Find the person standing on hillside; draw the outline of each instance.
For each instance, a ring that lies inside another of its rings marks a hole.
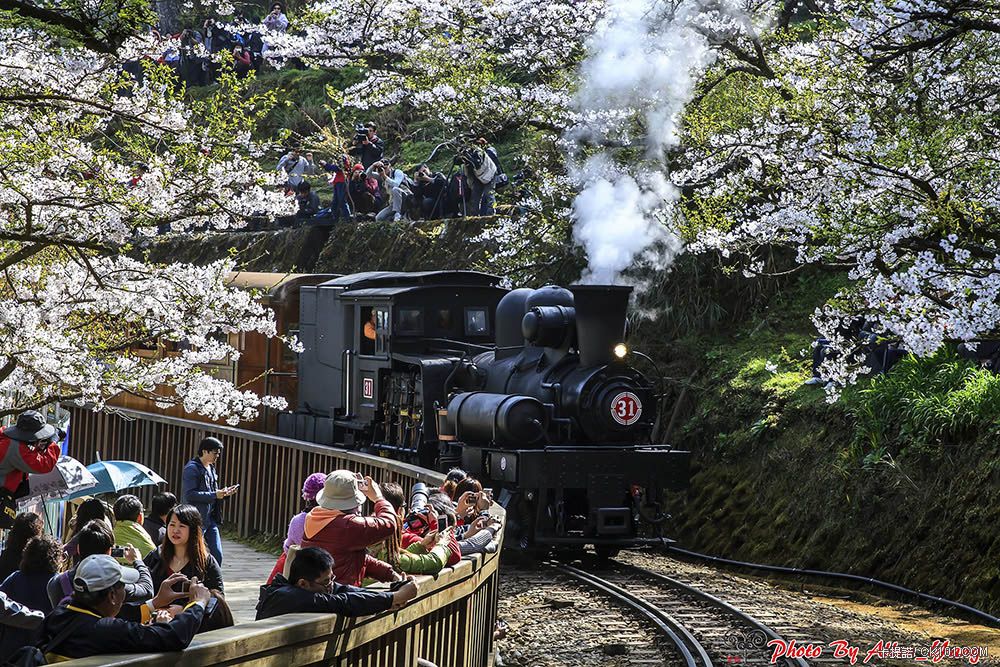
[[[218,501],[235,493],[238,489],[238,485],[223,488],[219,487],[216,465],[223,449],[221,441],[213,437],[206,437],[200,442],[197,456],[191,459],[185,466],[182,477],[181,501],[197,508],[202,518],[205,542],[209,551],[221,566],[223,554],[219,526],[221,522],[221,513]]]
[[[365,125],[357,127],[353,147],[348,151],[349,155],[356,158],[363,166],[367,170],[375,163],[382,159],[385,149],[384,141],[377,134],[375,123],[369,121]]]
[[[315,172],[312,153],[307,153],[303,156],[299,148],[293,148],[278,161],[277,168],[278,172],[284,170],[287,176],[286,185],[286,192],[295,192],[299,184],[302,183],[306,174],[311,174]]]

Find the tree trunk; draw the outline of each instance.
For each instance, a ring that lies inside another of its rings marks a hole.
[[[159,30],[161,35],[165,35],[180,32],[183,27],[180,20],[182,9],[182,0],[154,0],[156,9],[159,19]]]

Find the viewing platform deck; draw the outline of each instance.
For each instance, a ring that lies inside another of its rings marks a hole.
[[[417,576],[419,596],[400,610],[350,619],[332,614],[291,614],[253,622],[259,591],[275,563],[275,557],[226,539],[223,543],[223,572],[226,597],[237,625],[197,635],[187,650],[177,653],[94,656],[64,663],[76,667],[104,665],[205,667],[218,664],[267,666],[326,665],[340,667],[416,667],[419,657],[441,667],[491,667],[498,600],[499,552],[466,556],[453,567],[446,567],[434,576]],[[383,482],[394,481],[408,489],[418,481],[437,486],[444,480],[441,473],[377,456],[232,428],[127,410],[121,415],[74,409],[70,456],[80,457],[99,449],[106,460],[127,459],[143,461],[161,473],[170,489],[179,489],[182,465],[194,455],[198,441],[209,435],[222,439],[227,455],[221,472],[224,483],[241,485],[241,489],[224,510],[225,521],[241,536],[285,534],[290,518],[301,509],[300,483],[310,472],[349,469]],[[496,504],[490,511],[502,518],[505,510]],[[145,486],[138,495],[149,496],[154,489]]]

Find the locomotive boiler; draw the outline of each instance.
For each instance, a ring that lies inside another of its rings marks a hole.
[[[569,443],[581,444],[627,442],[648,444],[656,409],[652,388],[646,378],[623,361],[628,352],[624,344],[627,305],[631,288],[611,286],[574,286],[569,289],[551,286],[535,290],[517,289],[504,296],[497,307],[497,349],[478,355],[462,369],[466,385],[448,401],[447,433],[465,444],[491,444],[503,448],[526,448]]]
[[[446,410],[438,411],[440,439],[460,445],[464,468],[503,489],[510,529],[521,549],[542,550],[550,546],[593,544],[600,554],[609,554],[646,536],[657,536],[667,515],[662,496],[664,489],[678,489],[686,482],[688,454],[649,442],[658,404],[650,381],[627,363],[628,353],[625,341],[627,308],[631,287],[580,285],[567,288],[516,289],[503,297],[496,310],[496,348],[461,363],[455,374],[459,385],[447,387],[449,398]]]

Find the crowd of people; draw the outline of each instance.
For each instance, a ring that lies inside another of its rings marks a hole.
[[[448,174],[433,170],[425,163],[417,164],[409,174],[385,157],[385,142],[378,136],[375,122],[357,126],[353,140],[336,159],[315,161],[312,153],[293,148],[279,159],[275,168],[285,176],[285,192],[296,197],[298,205],[297,220],[320,219],[335,223],[342,219],[368,219],[377,221],[426,220],[455,217],[490,216],[495,215],[495,191],[506,186],[509,180],[502,166],[497,150],[483,137],[457,153],[453,167]],[[332,190],[331,198],[324,203],[315,191],[309,176],[323,177]]]
[[[267,50],[265,35],[269,32],[285,33],[290,26],[282,3],[277,2],[272,4],[267,15],[260,19],[238,13],[228,25],[210,18],[199,27],[185,28],[175,33],[164,34],[156,26],[150,29],[156,38],[170,38],[168,45],[157,61],[171,68],[180,80],[189,87],[207,85],[215,82],[221,66],[219,53],[232,54],[234,72],[244,78],[249,72],[259,70],[264,62],[264,55]],[[126,64],[126,70],[138,80],[143,78],[142,63],[137,60]]]
[[[501,164],[498,151],[483,137],[458,150],[448,174],[433,170],[425,163],[414,165],[408,173],[389,161],[384,140],[378,136],[374,122],[356,126],[354,138],[329,160],[314,161],[312,153],[293,147],[278,160],[277,170],[285,175],[285,192],[297,199],[298,213],[283,224],[313,219],[317,222],[335,223],[341,220],[423,220],[462,217],[491,216],[495,214],[495,193],[507,186],[510,180]],[[283,5],[275,2],[260,22],[239,14],[227,25],[209,18],[198,28],[186,28],[170,35],[169,45],[157,60],[170,68],[186,86],[203,86],[216,82],[222,64],[218,54],[231,52],[234,72],[241,77],[262,67],[267,49],[265,37],[268,32],[287,32],[289,24]],[[324,202],[315,191],[317,183],[310,181],[310,176],[324,179],[333,192]],[[142,60],[126,63],[125,70],[139,82],[144,76]],[[144,164],[137,164],[133,186],[141,180],[147,170]],[[161,234],[170,230],[166,225],[158,229]],[[160,38],[160,31],[154,27],[151,33]],[[302,66],[293,61],[285,65]]]
[[[0,655],[21,659],[44,656],[50,661],[102,654],[177,651],[187,647],[197,633],[233,625],[233,614],[226,603],[222,547],[219,534],[222,500],[238,492],[239,485],[222,487],[216,467],[225,448],[217,438],[203,438],[194,457],[184,467],[180,497],[167,491],[154,495],[148,509],[135,494],[119,494],[111,504],[93,496],[80,503],[62,540],[46,533],[44,520],[34,513],[21,513],[13,520],[0,557]],[[294,612],[317,612],[356,616],[400,608],[418,596],[418,585],[411,575],[432,574],[457,563],[464,555],[496,551],[500,521],[489,512],[493,494],[476,480],[456,468],[438,490],[416,483],[408,494],[398,484],[378,482],[349,470],[313,473],[304,480],[301,493],[304,508],[290,520],[282,554],[261,589],[255,615],[258,620]]]

